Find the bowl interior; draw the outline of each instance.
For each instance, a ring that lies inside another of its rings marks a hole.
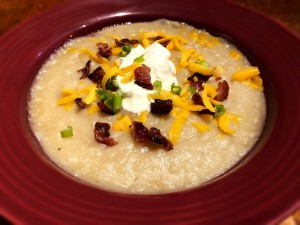
[[[203,24],[190,18],[185,18],[181,16],[167,16],[162,14],[146,12],[148,14],[134,13],[108,15],[100,20],[92,21],[85,25],[83,25],[72,31],[59,36],[54,42],[47,46],[44,51],[39,54],[38,58],[31,67],[27,75],[26,82],[22,90],[19,119],[20,119],[22,130],[28,143],[36,153],[47,165],[65,175],[70,179],[87,184],[70,175],[58,167],[44,152],[38,141],[31,130],[28,119],[27,103],[30,97],[30,92],[31,86],[39,70],[49,57],[53,53],[65,43],[70,40],[79,37],[87,35],[100,30],[104,28],[119,24],[151,21],[163,18],[183,22],[193,26],[198,29],[203,29],[215,36],[224,38],[229,42],[234,45],[247,57],[251,64],[259,67],[263,81],[266,101],[267,114],[265,124],[259,139],[250,151],[236,164],[230,169],[223,174],[204,184],[196,188],[199,188],[213,184],[221,180],[225,179],[233,173],[236,173],[260,151],[268,140],[273,129],[277,114],[277,108],[276,93],[269,75],[265,67],[260,58],[256,55],[241,42],[237,39],[229,34],[224,30],[217,29]]]

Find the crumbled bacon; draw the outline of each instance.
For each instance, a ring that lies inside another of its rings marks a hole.
[[[88,78],[92,81],[97,84],[101,87],[102,80],[105,74],[105,72],[101,66],[100,66],[96,68],[92,73],[88,75]]]
[[[99,47],[97,54],[99,56],[101,56],[105,58],[108,58],[112,53],[111,47],[108,44],[100,42],[98,44],[97,42],[98,49]]]
[[[200,114],[206,114],[213,115],[215,114],[208,109],[204,109],[198,112]]]
[[[170,99],[165,100],[155,99],[153,103],[151,103],[151,113],[156,114],[169,114],[170,112],[173,108],[173,101]]]
[[[155,143],[158,144],[163,145],[163,148],[168,151],[173,149],[173,144],[165,137],[161,134],[160,130],[154,127],[152,127],[149,129],[146,127],[140,122],[134,121],[131,126],[133,138],[138,142],[141,143],[150,141]]]
[[[198,92],[196,93],[192,96],[192,100],[194,104],[198,105],[202,105],[204,106],[203,100],[200,94]],[[212,115],[215,114],[208,109],[204,109],[200,111],[197,113],[202,114],[208,114]]]
[[[217,95],[214,98],[214,100],[219,101],[225,101],[223,100],[227,99],[229,91],[229,86],[226,80],[222,80],[224,81],[218,83],[217,91]]]
[[[163,38],[162,36],[157,36],[149,38],[153,41],[155,41],[159,40]]]
[[[77,71],[82,73],[82,77],[81,75],[80,79],[84,79],[85,78],[89,75],[90,71],[90,68],[91,60],[88,60],[84,68],[79,69],[79,70]]]
[[[158,40],[163,39],[163,37],[161,36],[158,36],[151,38],[153,41],[154,42]],[[160,44],[165,47],[169,44],[170,40],[166,40],[168,41],[165,41],[161,43]]]
[[[126,38],[124,39],[119,40],[115,39],[115,42],[117,46],[122,47],[126,44],[128,44],[132,45],[140,43],[137,41],[139,40],[134,39],[130,40]]]
[[[74,100],[77,105],[81,108],[85,108],[86,106],[85,102],[82,101],[82,98],[77,98]]]
[[[107,123],[96,122],[94,130],[94,134],[96,141],[103,144],[108,146],[112,146],[117,144],[117,141],[115,139],[111,138],[109,138],[110,134],[109,131],[110,127],[111,126]]]
[[[211,76],[211,75],[209,76],[203,75],[199,73],[195,72],[197,73],[195,73],[189,77],[188,76],[188,80],[191,82],[191,86],[196,88],[198,90],[202,90],[204,89],[202,85],[204,83],[208,81]]]
[[[134,139],[139,143],[145,142],[149,140],[148,135],[149,137],[149,132],[148,128],[147,128],[140,122],[134,121],[131,126],[132,130],[132,134]]]
[[[99,101],[97,104],[101,111],[102,112],[109,115],[114,115],[115,113],[105,105],[104,101]]]
[[[204,104],[201,96],[198,92],[194,94],[191,99],[192,100],[194,104],[199,105],[203,105],[204,107]]]
[[[158,144],[159,144],[163,145],[164,149],[168,151],[173,149],[173,145],[170,140],[169,140],[161,134],[160,130],[154,127],[151,127],[149,130],[149,136],[150,140]]]
[[[146,89],[153,90],[153,86],[151,82],[150,69],[149,67],[143,64],[141,65],[143,66],[137,67],[134,71],[135,79],[135,83],[140,86]]]

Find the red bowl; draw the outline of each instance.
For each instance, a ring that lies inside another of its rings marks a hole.
[[[55,8],[29,20],[3,35],[0,40],[0,105],[1,131],[0,129],[1,163],[0,179],[1,183],[1,214],[14,223],[21,224],[203,224],[275,224],[300,206],[299,158],[300,108],[299,100],[300,96],[300,38],[283,26],[258,13],[226,1],[192,0],[188,1],[170,0],[163,1],[153,0],[146,2],[135,0],[112,1],[108,0],[91,0],[87,1],[73,1]],[[238,46],[248,57],[251,62],[260,67],[264,81],[267,104],[267,119],[261,138],[250,153],[236,166],[224,175],[200,187],[177,193],[158,195],[126,195],[98,189],[79,181],[60,170],[46,157],[30,129],[28,121],[27,102],[30,87],[37,73],[49,55],[71,38],[81,36],[114,24],[129,22],[146,21],[163,18],[186,22],[200,29],[206,29],[213,34],[225,37]]]

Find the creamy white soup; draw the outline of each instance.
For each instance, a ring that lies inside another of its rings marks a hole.
[[[263,128],[266,112],[262,81],[257,65],[251,65],[245,56],[234,46],[222,38],[213,36],[204,30],[199,30],[186,24],[162,19],[158,21],[117,25],[70,41],[56,51],[42,67],[32,86],[28,108],[30,125],[44,151],[58,167],[88,184],[110,191],[139,194],[157,194],[180,191],[198,186],[223,174],[245,156],[257,141]]]

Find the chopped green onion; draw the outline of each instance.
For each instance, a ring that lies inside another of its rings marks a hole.
[[[130,44],[126,44],[122,47],[121,51],[122,50],[119,54],[120,57],[124,57],[128,55],[131,51],[132,47]]]
[[[179,95],[181,91],[181,87],[176,85],[173,83],[171,86],[171,92],[177,95]]]
[[[65,129],[60,131],[62,139],[63,138],[68,138],[73,136],[73,130],[71,126],[69,126]]]
[[[208,67],[208,64],[206,60],[202,60],[200,61],[196,61],[196,63],[206,67]]]
[[[114,77],[109,78],[106,84],[106,89],[108,90],[115,91],[119,88],[116,80],[116,76],[112,76]]]
[[[134,59],[134,62],[144,62],[144,55],[142,55]]]
[[[115,93],[111,92],[110,90],[106,90],[104,91],[100,89],[97,89],[96,92],[100,100],[104,101],[104,103],[112,112],[117,113],[122,107],[123,94],[120,90],[120,89]]]
[[[194,87],[190,87],[189,90],[192,94],[195,94],[197,91],[198,90]]]
[[[97,94],[99,99],[103,101],[107,99],[107,97],[105,93],[105,92],[100,89],[96,89],[96,94]]]
[[[214,117],[217,117],[223,115],[226,111],[225,107],[222,105],[216,105],[215,108],[216,110],[214,114]]]
[[[156,94],[160,94],[160,93],[162,86],[162,82],[160,80],[156,80],[153,84],[153,88],[154,88]]]
[[[113,112],[117,112],[118,111],[122,108],[122,99],[123,99],[122,95],[115,95],[113,102]]]

